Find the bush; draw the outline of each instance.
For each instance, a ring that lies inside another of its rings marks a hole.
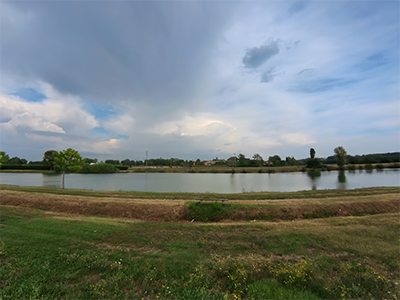
[[[117,170],[115,166],[115,165],[110,164],[106,163],[100,163],[91,165],[87,164],[86,163],[80,171],[80,173],[115,173]]]
[[[311,159],[308,159],[306,164],[307,166],[307,168],[311,168],[315,169],[316,168],[320,168],[321,166],[321,161],[319,159],[313,158],[309,158]]]
[[[119,170],[128,170],[128,166],[120,165],[115,165],[115,169],[116,168]]]
[[[369,163],[370,164],[366,164],[365,167],[366,170],[373,170],[373,165]]]
[[[220,202],[211,202],[207,203],[201,202],[193,202],[189,204],[189,216],[191,220],[206,222],[209,222],[207,221],[213,222],[221,220],[224,216],[224,204]]]

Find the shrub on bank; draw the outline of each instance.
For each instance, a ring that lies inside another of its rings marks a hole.
[[[207,203],[203,202],[193,202],[189,204],[189,216],[191,220],[206,222],[212,222],[221,220],[224,216],[224,204],[220,202],[211,202]]]
[[[373,170],[373,165],[371,164],[366,164],[365,167],[366,170]]]
[[[87,164],[86,163],[80,171],[80,173],[114,173],[118,170],[117,169],[114,165],[106,163],[100,163],[91,165]]]
[[[119,170],[128,170],[128,166],[120,165],[115,165],[115,168]]]
[[[50,168],[49,166],[41,165],[27,165],[13,164],[7,165],[9,164],[0,164],[0,169],[7,170],[50,170]]]

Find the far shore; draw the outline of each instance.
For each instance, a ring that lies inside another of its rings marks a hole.
[[[298,172],[321,171],[350,170],[364,170],[369,168],[364,164],[358,164],[354,165],[345,165],[342,169],[337,165],[323,165],[322,168],[314,169],[307,168],[303,165],[299,166],[289,166],[273,167],[269,166],[255,167],[239,167],[217,166],[201,166],[185,167],[171,166],[173,167],[165,166],[137,166],[129,167],[128,170],[121,170],[116,172],[121,173],[277,173]],[[41,173],[52,174],[56,172],[50,170],[26,170],[0,169],[0,173]],[[389,168],[400,168],[400,163],[377,163],[375,164],[369,164],[370,168],[376,169]]]

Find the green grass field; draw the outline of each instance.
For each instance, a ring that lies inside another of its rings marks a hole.
[[[356,217],[340,217],[274,222],[225,224],[209,223],[179,223],[141,222],[108,218],[76,216],[1,205],[0,215],[1,233],[0,249],[1,267],[0,271],[1,299],[368,299],[399,299],[399,213],[382,214]]]

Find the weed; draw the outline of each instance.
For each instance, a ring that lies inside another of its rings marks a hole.
[[[1,242],[0,251],[0,256],[2,256],[6,254],[5,242],[3,241]]]
[[[189,218],[192,220],[206,222],[210,221],[212,222],[221,220],[224,216],[225,209],[224,211],[224,209],[226,205],[220,202],[211,202],[207,203],[203,202],[191,202],[189,205]]]
[[[279,284],[276,280],[266,279],[262,279],[251,283],[248,287],[247,299],[255,300],[258,299],[287,299],[300,300],[319,299],[321,298],[310,292],[299,290],[283,286]]]
[[[327,289],[332,295],[343,299],[356,298],[368,298],[372,295],[377,298],[387,298],[395,289],[395,283],[388,279],[388,275],[387,272],[378,270],[362,260],[358,260],[353,262],[344,262],[340,264],[339,273],[337,277],[333,279],[330,285]],[[393,294],[392,296],[396,299],[397,295]]]
[[[335,215],[336,213],[333,211],[327,210],[325,210],[321,212],[308,213],[304,213],[303,216],[304,219],[324,218],[330,217]]]
[[[265,217],[265,220],[272,220],[276,218],[276,217],[273,213],[269,213],[271,214],[267,214]]]

